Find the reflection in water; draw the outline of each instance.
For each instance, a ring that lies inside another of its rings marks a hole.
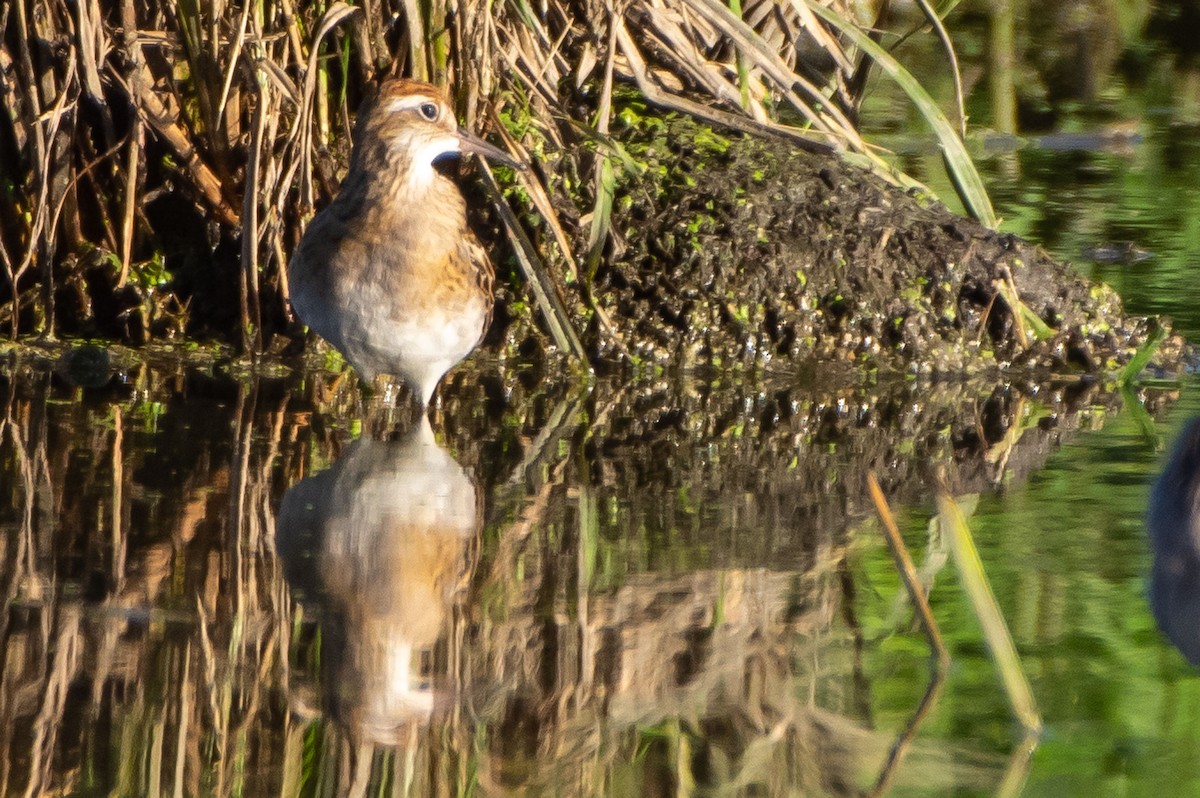
[[[284,496],[277,526],[278,551],[288,582],[304,596],[307,606],[316,607],[322,633],[322,656],[326,677],[326,699],[334,717],[363,742],[398,743],[413,724],[429,720],[440,685],[431,684],[430,666],[435,645],[446,636],[451,607],[461,591],[480,523],[475,485],[450,454],[438,445],[424,416],[420,424],[400,442],[357,441],[330,469],[296,483]]]
[[[1075,428],[1118,416],[1098,388],[1041,392],[979,391],[965,383],[812,391],[744,385],[601,382],[583,398],[542,385],[491,394],[498,407],[482,413],[478,378],[443,393],[446,440],[462,468],[420,428],[402,443],[349,442],[351,423],[337,408],[356,408],[366,429],[390,429],[390,414],[336,382],[245,379],[151,370],[103,389],[66,388],[47,368],[0,378],[0,594],[7,603],[0,674],[0,794],[230,795],[499,794],[866,794],[879,783],[908,794],[992,794],[1012,747],[1007,704],[981,651],[974,620],[955,612],[952,580],[941,580],[933,602],[957,661],[941,703],[920,718],[929,678],[928,646],[894,609],[895,568],[876,530],[854,525],[864,515],[863,472],[877,470],[894,507],[926,496],[930,466],[944,467],[958,494],[1018,484]],[[1024,579],[1034,549],[1066,593],[1090,573],[1078,558],[1006,533]],[[1079,606],[1035,599],[1016,616],[1045,618],[1052,635]],[[1047,715],[1106,731],[1084,703],[1072,701]],[[1062,644],[1050,664],[1085,671],[1098,655]],[[306,712],[308,684],[322,687],[323,715]],[[912,726],[917,737],[896,757],[892,746]],[[913,516],[903,529],[918,536],[925,521]],[[489,508],[478,537],[478,506]]]
[[[1200,665],[1200,418],[1191,420],[1177,441],[1169,459],[1151,494],[1147,525],[1154,556],[1149,589],[1151,607],[1158,625],[1167,636],[1193,664]]]

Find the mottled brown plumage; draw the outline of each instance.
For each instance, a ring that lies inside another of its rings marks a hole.
[[[435,169],[434,162],[444,156],[470,151],[512,163],[503,152],[459,129],[444,94],[431,84],[402,79],[385,82],[372,106],[361,114],[356,130],[350,169],[335,200],[313,219],[288,267],[292,304],[298,317],[342,353],[366,380],[386,372],[408,383],[426,406],[444,373],[471,352],[482,337],[491,318],[493,270],[488,257],[467,226],[465,201],[455,182]]]

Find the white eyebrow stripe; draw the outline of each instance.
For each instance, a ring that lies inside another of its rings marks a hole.
[[[392,112],[411,109],[430,102],[437,104],[436,100],[431,97],[423,95],[410,95],[405,97],[394,98],[387,104],[386,109]]]

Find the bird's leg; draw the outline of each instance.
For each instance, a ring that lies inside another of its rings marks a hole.
[[[431,420],[432,428],[438,430],[444,430],[444,416],[440,396],[435,392],[431,398],[428,406],[422,411],[427,420]]]

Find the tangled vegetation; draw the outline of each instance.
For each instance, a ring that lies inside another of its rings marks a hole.
[[[987,223],[992,213],[953,125],[880,43],[882,36],[828,0],[771,0],[726,6],[715,0],[577,0],[540,5],[365,0],[360,7],[271,0],[256,4],[17,0],[0,13],[0,154],[0,269],[0,320],[9,334],[92,335],[136,341],[198,335],[240,339],[245,351],[265,351],[291,325],[284,265],[312,211],[331,196],[347,152],[354,109],[379,77],[401,73],[448,85],[466,125],[502,138],[510,149],[542,166],[511,193],[525,219],[501,209],[533,295],[559,346],[578,351],[578,338],[561,306],[564,301],[595,311],[588,277],[614,245],[609,220],[620,174],[639,167],[609,136],[616,86],[631,85],[656,107],[680,110],[727,128],[786,138],[805,148],[836,152],[882,171],[885,167],[855,129],[866,73],[877,66],[905,86],[935,127],[972,211]],[[933,30],[942,32],[935,9],[925,7]],[[531,232],[538,246],[520,245]]]

